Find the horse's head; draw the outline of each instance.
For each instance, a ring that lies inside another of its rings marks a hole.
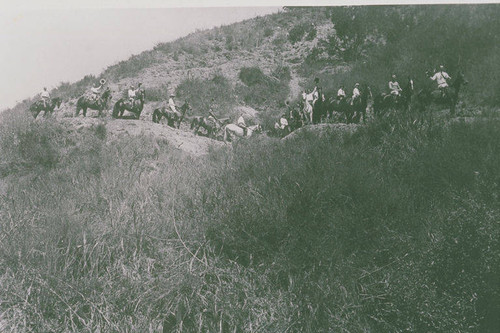
[[[54,105],[58,108],[60,108],[62,101],[63,100],[59,97],[54,98],[52,100]]]
[[[465,77],[462,71],[460,69],[455,76],[455,77],[452,83],[451,81],[450,87],[453,87],[459,89],[462,84],[467,84],[468,82],[465,78]]]
[[[107,87],[101,96],[101,99],[106,102],[107,102],[108,97],[109,98],[111,98],[111,91],[109,87]]]
[[[186,101],[185,102],[181,107],[181,112],[184,113],[185,113],[189,110],[191,110],[191,108],[190,104]]]
[[[137,97],[140,101],[141,99],[141,102],[144,102],[145,98],[145,91],[144,89],[140,89],[137,93]]]
[[[262,128],[260,124],[257,124],[255,125],[247,127],[252,130],[252,131],[256,133],[260,133],[262,132]]]

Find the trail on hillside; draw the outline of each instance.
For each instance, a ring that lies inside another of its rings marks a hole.
[[[300,85],[300,80],[298,76],[294,70],[289,71],[291,75],[291,79],[289,83],[290,91],[288,97],[289,100],[293,100],[299,96],[301,92],[302,89]]]
[[[59,121],[64,124],[73,129],[78,131],[91,128],[100,124],[104,124],[106,128],[108,142],[125,137],[146,136],[150,136],[160,140],[165,140],[173,147],[196,156],[206,155],[211,147],[220,147],[225,146],[223,142],[210,139],[206,137],[194,135],[192,132],[183,130],[175,129],[163,124],[157,124],[149,121],[137,120],[125,120],[121,119],[113,120],[104,120],[96,118],[64,118]]]

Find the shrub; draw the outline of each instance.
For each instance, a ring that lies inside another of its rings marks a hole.
[[[240,80],[247,85],[250,86],[261,84],[267,84],[268,80],[268,79],[259,67],[243,67],[240,71],[239,76]]]
[[[306,34],[307,35],[306,39],[310,41],[314,39],[315,38],[317,33],[315,28],[314,25],[306,23],[301,23],[294,26],[289,30],[288,34],[288,38],[291,43],[294,44],[298,42],[303,41],[302,40]]]
[[[236,102],[235,99],[233,89],[228,79],[221,75],[215,75],[211,80],[203,80],[196,78],[183,80],[177,88],[177,94],[189,102],[193,110],[193,114],[201,114],[206,115],[208,111],[212,108],[215,113],[220,116],[230,115]]]
[[[0,130],[0,150],[2,157],[2,167],[1,174],[5,176],[11,173],[20,172],[26,172],[33,169],[40,171],[50,169],[56,166],[60,158],[60,148],[64,143],[62,135],[64,130],[61,126],[48,122],[37,122],[30,118],[28,114],[19,114],[4,112],[2,119]]]
[[[270,107],[272,108],[281,103],[286,97],[289,90],[288,83],[291,77],[289,69],[282,68],[276,70],[275,74],[280,75],[280,79],[269,77],[264,74],[260,68],[256,67],[245,67],[240,70],[239,79],[248,86],[240,86],[237,88],[238,94],[248,105],[258,108]]]

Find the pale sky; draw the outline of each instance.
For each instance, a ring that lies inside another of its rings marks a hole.
[[[278,11],[279,7],[265,7],[253,8],[234,7],[230,8],[175,8],[137,9],[126,8],[116,9],[37,9],[0,11],[0,110],[14,106],[17,102],[39,93],[45,85],[50,90],[63,81],[75,82],[88,74],[98,74],[110,65],[146,50],[152,49],[157,43],[171,41],[200,29],[204,29],[240,21],[245,19]]]
[[[50,89],[54,88],[61,82],[74,82],[89,74],[97,75],[107,67],[140,52],[151,49],[158,43],[171,41],[195,31],[240,21],[259,15],[264,15],[278,11],[283,5],[321,5],[403,3],[447,3],[468,2],[463,0],[353,0],[317,0],[311,1],[289,0],[242,0],[97,0],[0,0],[0,110],[13,106],[19,101],[38,94],[45,85]],[[480,2],[497,2],[494,0],[486,0]]]

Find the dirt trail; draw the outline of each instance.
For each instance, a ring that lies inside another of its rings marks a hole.
[[[225,145],[224,143],[201,136],[195,136],[192,132],[183,130],[175,129],[162,124],[157,124],[150,121],[136,120],[126,120],[120,119],[116,120],[110,119],[86,118],[66,118],[60,119],[61,123],[66,124],[78,131],[83,129],[90,128],[99,124],[104,124],[106,127],[108,141],[112,141],[125,136],[151,136],[157,139],[165,140],[173,147],[184,151],[190,154],[198,156],[203,155],[208,153],[210,147],[221,147]]]
[[[295,72],[296,71],[291,70],[291,79],[289,83],[290,91],[288,97],[289,100],[293,100],[299,96],[302,91],[299,78]]]

